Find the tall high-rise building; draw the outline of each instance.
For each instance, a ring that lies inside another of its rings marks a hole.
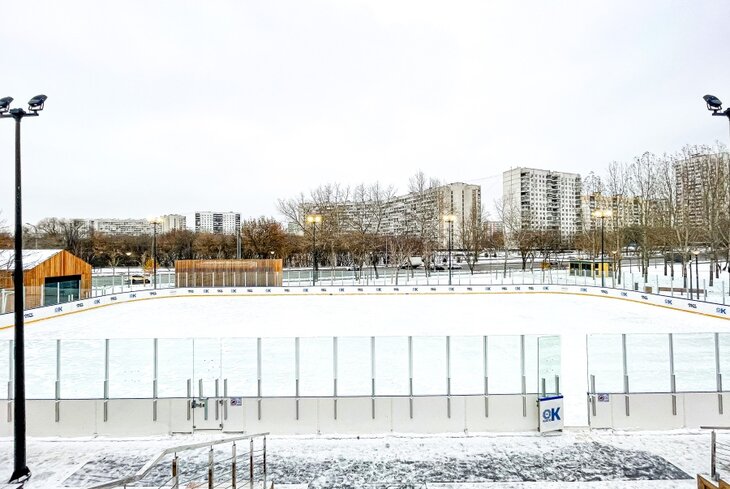
[[[569,239],[579,231],[581,226],[581,176],[578,174],[519,167],[503,172],[503,191],[502,208],[504,231],[508,236],[518,230],[547,231],[558,232],[563,239]]]
[[[186,230],[186,217],[182,215],[174,214],[170,214],[162,216],[162,220],[161,229],[162,233],[165,233],[176,230]]]
[[[709,220],[707,211],[712,207],[723,210],[727,208],[727,191],[722,189],[722,184],[730,178],[730,154],[726,152],[711,154],[695,154],[686,159],[677,161],[674,166],[678,209],[677,216],[679,221],[686,219],[691,226],[701,226]]]
[[[236,234],[241,229],[241,217],[240,213],[230,212],[221,212],[201,211],[195,213],[195,232],[204,232],[220,234]]]

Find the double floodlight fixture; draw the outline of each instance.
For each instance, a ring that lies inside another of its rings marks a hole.
[[[613,214],[611,209],[597,209],[592,212],[592,216],[594,217],[601,218],[612,217]]]
[[[306,216],[306,222],[311,224],[320,223],[322,222],[322,216],[318,214],[311,214]]]
[[[443,220],[446,222],[450,222],[452,223],[456,221],[456,215],[452,214],[447,214],[443,216]]]
[[[0,98],[0,115],[4,115],[9,112],[11,117],[21,118],[27,114],[25,110],[21,108],[10,109],[10,104],[15,100],[11,97]],[[33,113],[29,115],[38,115],[39,111],[43,110],[44,104],[47,99],[46,95],[41,94],[33,97],[28,103],[28,110]]]
[[[695,249],[691,251],[692,254],[696,256],[698,256],[700,254],[700,250],[699,249]]]

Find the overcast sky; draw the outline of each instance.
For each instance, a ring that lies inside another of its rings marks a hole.
[[[44,217],[139,217],[204,210],[235,210],[247,216],[278,215],[275,202],[328,182],[351,184],[379,181],[405,192],[409,177],[419,170],[442,180],[482,184],[486,205],[501,194],[501,172],[517,165],[583,173],[602,172],[611,160],[627,161],[645,151],[674,152],[687,143],[730,142],[727,120],[709,117],[701,97],[709,92],[730,103],[730,3],[726,1],[441,1],[355,0],[225,1],[46,1],[12,0],[3,2],[0,35],[0,96],[13,96],[18,107],[39,92],[49,97],[41,117],[23,121],[24,221],[35,222]],[[13,222],[13,123],[0,120],[0,208],[7,225]]]

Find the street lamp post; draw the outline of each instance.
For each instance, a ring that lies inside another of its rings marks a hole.
[[[15,120],[15,206],[14,269],[13,273],[14,293],[14,432],[14,470],[9,481],[11,483],[21,482],[29,478],[31,474],[26,462],[25,376],[24,353],[24,292],[22,250],[22,202],[21,169],[20,125],[23,118],[37,116],[39,111],[43,110],[47,97],[43,95],[37,95],[28,102],[28,112],[21,108],[9,109],[14,98],[8,97],[0,98],[0,118],[11,118]]]
[[[599,209],[594,211],[593,211],[592,215],[601,219],[601,261],[600,265],[601,279],[601,287],[605,287],[605,279],[604,268],[605,264],[604,247],[604,221],[606,217],[612,217],[612,209]]]
[[[161,222],[160,218],[153,218],[149,220],[153,227],[153,245],[152,249],[153,271],[153,288],[156,289],[157,287],[157,258],[156,247],[157,227]]]
[[[130,265],[129,263],[132,252],[128,250],[125,254],[127,258],[126,262],[127,262],[128,282],[129,282],[130,292],[132,289],[132,282],[130,270]]]
[[[699,249],[694,249],[696,250],[691,251],[695,258],[695,266],[696,286],[696,290],[697,300],[700,300],[700,289],[699,278],[698,261],[698,257],[700,253]],[[690,264],[690,269],[691,267],[691,262]],[[690,287],[691,289],[691,285],[690,283]]]
[[[707,105],[707,109],[712,112],[712,116],[721,116],[727,117],[730,130],[730,108],[728,108],[723,111],[722,107],[722,103],[717,97],[708,94],[703,97],[703,99]],[[730,267],[728,267],[728,277],[730,280]],[[729,162],[728,170],[730,170],[730,164]],[[730,295],[730,286],[728,292]],[[730,206],[730,202],[728,205]]]
[[[448,214],[443,217],[444,221],[448,223],[448,284],[452,286],[452,244],[453,224],[457,217],[453,214]]]
[[[316,241],[316,224],[322,222],[322,216],[317,214],[311,214],[306,216],[306,221],[312,225],[313,246],[312,249],[313,260],[312,277],[312,285],[315,286],[316,285],[318,264],[317,266]]]

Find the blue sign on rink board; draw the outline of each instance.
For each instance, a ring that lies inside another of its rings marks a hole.
[[[539,431],[544,432],[558,431],[563,429],[563,420],[564,416],[563,405],[563,396],[561,395],[539,398],[538,399]]]

